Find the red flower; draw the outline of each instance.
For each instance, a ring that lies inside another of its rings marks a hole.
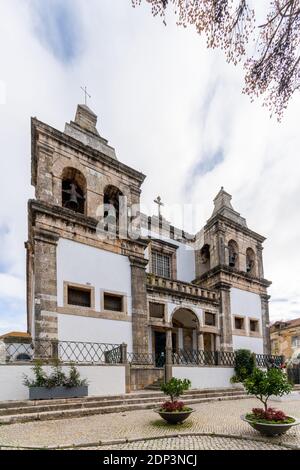
[[[283,411],[274,409],[275,408],[269,408],[265,411],[264,409],[260,408],[253,408],[252,411],[256,418],[260,419],[264,419],[270,421],[284,421],[287,417]]]
[[[162,407],[163,411],[169,412],[182,411],[184,407],[184,403],[181,401],[177,401],[171,402],[173,401],[168,401],[163,403],[161,409]]]

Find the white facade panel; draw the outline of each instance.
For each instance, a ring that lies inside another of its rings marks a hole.
[[[234,387],[230,382],[230,378],[234,375],[234,369],[229,367],[183,367],[172,367],[172,373],[173,377],[180,379],[189,379],[192,384],[191,388],[196,389],[221,388],[228,387]]]
[[[263,340],[262,338],[258,338],[247,336],[245,336],[233,335],[233,348],[234,350],[241,349],[247,349],[257,354],[262,354],[264,353],[263,346]]]
[[[230,294],[231,302],[231,313],[234,315],[240,315],[257,318],[261,318],[261,300],[259,295],[254,293],[235,288],[231,288]]]
[[[63,285],[64,281],[80,284],[89,284],[95,288],[95,310],[100,312],[100,290],[103,289],[110,291],[123,293],[127,295],[127,304],[128,314],[131,315],[131,270],[128,258],[124,256],[65,239],[60,239],[58,243],[57,252],[57,300],[59,308],[63,306]]]
[[[61,341],[67,341],[90,342],[116,344],[126,343],[128,347],[128,352],[132,352],[132,323],[124,321],[112,320],[62,314],[58,314],[58,339]]]

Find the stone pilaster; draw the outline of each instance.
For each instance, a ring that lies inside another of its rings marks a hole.
[[[257,246],[257,276],[261,279],[265,278],[264,277],[263,261],[262,250],[263,252],[263,248],[260,244],[258,245]]]
[[[131,279],[132,301],[132,329],[133,351],[135,353],[149,353],[148,342],[148,311],[147,302],[146,279],[146,274],[145,270],[148,260],[139,257],[131,256],[129,258],[131,266]]]
[[[166,331],[166,355],[165,374],[165,378],[167,382],[172,378],[172,368],[173,364],[172,357],[172,328],[167,328]]]
[[[197,333],[197,350],[199,351],[203,351],[204,349],[204,341],[203,332],[198,330]]]
[[[269,308],[269,302],[270,296],[266,294],[262,294],[260,295],[261,301],[262,323],[262,330],[263,340],[264,354],[270,354],[271,352],[270,331]]]
[[[34,287],[34,329],[35,327],[34,335],[35,339],[44,339],[57,340],[58,335],[57,318],[56,310],[57,308],[57,281],[56,258],[56,250],[58,237],[54,232],[42,231],[37,231],[34,236]]]
[[[233,351],[232,336],[232,322],[231,313],[230,290],[230,285],[224,282],[220,282],[214,287],[219,290],[220,294],[220,328],[221,332],[220,345],[221,350],[228,351]]]

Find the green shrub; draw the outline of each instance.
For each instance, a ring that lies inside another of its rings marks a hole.
[[[52,372],[48,377],[46,373],[43,369],[41,362],[37,361],[32,369],[34,374],[34,378],[32,379],[25,375],[24,376],[23,384],[28,387],[44,387],[51,388],[60,386],[64,386],[70,388],[74,387],[85,386],[89,384],[85,379],[81,379],[79,372],[75,366],[76,365],[71,365],[69,371],[68,376],[63,372],[59,361],[55,361],[54,365],[52,367]]]
[[[191,386],[191,381],[187,379],[182,379],[184,380],[178,379],[173,377],[173,378],[166,383],[161,385],[161,389],[165,395],[169,396],[171,401],[172,402],[173,402],[182,395],[184,391],[188,390]]]
[[[234,369],[236,374],[231,378],[231,383],[236,383],[243,382],[247,378],[252,375],[255,368],[255,354],[250,351],[246,349],[240,349],[235,352],[235,365]]]
[[[243,384],[247,393],[247,394],[254,395],[264,406],[264,410],[267,411],[268,405],[267,407],[268,400],[271,395],[278,396],[282,396],[289,393],[292,389],[292,385],[290,384],[286,375],[281,369],[271,368],[266,371],[260,370],[262,369],[255,368],[251,376],[244,380]]]

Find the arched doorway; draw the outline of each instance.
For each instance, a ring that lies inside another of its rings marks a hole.
[[[197,350],[197,331],[199,328],[199,323],[198,319],[196,315],[192,310],[185,308],[178,308],[174,313],[172,317],[172,322],[173,332],[176,333],[176,337],[177,343],[175,349],[173,344],[173,349],[180,350],[190,351]]]

